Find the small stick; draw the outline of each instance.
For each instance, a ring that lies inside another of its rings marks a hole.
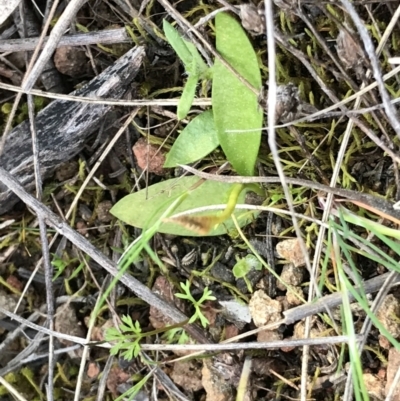
[[[127,43],[131,42],[131,40],[123,27],[119,29],[113,29],[94,32],[76,34],[63,36],[57,44],[57,48],[65,46],[81,46],[101,43],[102,44]],[[9,52],[30,51],[35,49],[40,39],[35,37],[36,38],[31,38],[0,40],[0,52]],[[49,36],[47,36],[42,43],[40,48],[43,48],[49,40]]]

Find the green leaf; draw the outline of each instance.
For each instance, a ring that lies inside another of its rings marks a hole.
[[[194,44],[188,41],[184,40],[185,43],[193,58],[192,60],[194,64],[193,63],[194,72],[202,78],[208,78],[210,74],[210,70],[211,70],[204,61],[202,57],[199,53],[197,49]]]
[[[182,131],[176,140],[167,156],[164,166],[169,168],[174,167],[180,164],[189,164],[201,159],[213,151],[219,144],[212,111],[208,110],[194,118]]]
[[[214,117],[220,144],[228,160],[240,175],[253,175],[260,144],[263,119],[263,114],[258,105],[257,95],[250,90],[217,59],[214,66],[213,71],[212,101]],[[241,25],[232,17],[224,12],[216,15],[216,47],[219,53],[238,73],[257,89],[262,89],[261,76],[255,52]],[[243,130],[240,132],[226,132],[230,130]],[[253,130],[250,132],[242,132],[246,130]]]
[[[183,63],[185,67],[191,64],[193,57],[185,42],[179,33],[168,21],[164,19],[163,22],[163,29],[168,41],[175,51]]]
[[[130,225],[141,228],[149,227],[156,223],[165,210],[174,202],[176,198],[186,192],[195,184],[199,182],[199,178],[194,176],[187,176],[176,179],[170,179],[151,186],[148,188],[127,196],[122,199],[111,209],[111,213],[119,219]],[[233,184],[216,182],[217,181],[206,181],[190,192],[174,211],[177,213],[200,207],[227,203]],[[159,232],[175,235],[194,236],[199,235],[192,231],[174,223],[169,222],[160,224]],[[241,227],[249,223],[254,220],[254,212],[246,210],[236,210],[235,216]],[[233,221],[229,218],[225,222],[212,229],[208,235],[222,235],[235,228]],[[240,193],[237,203],[241,204],[245,203],[245,196],[246,192],[245,190]],[[212,211],[207,211],[197,215],[209,215]]]
[[[199,76],[202,78],[204,78],[208,76],[210,70],[200,54],[194,44],[188,41],[184,40],[177,30],[167,21],[163,19],[163,29],[168,41],[173,48],[184,65],[186,72]]]
[[[199,79],[198,75],[195,75],[190,73],[184,87],[181,97],[178,104],[177,110],[177,114],[178,120],[184,119],[187,115],[192,105],[195,94],[197,83]]]
[[[232,272],[234,275],[236,279],[242,278],[246,276],[252,269],[258,270],[262,270],[262,265],[260,261],[254,255],[250,254],[244,258],[240,259],[235,265],[232,270]]]

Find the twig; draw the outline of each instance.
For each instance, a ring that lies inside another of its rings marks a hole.
[[[397,117],[397,112],[390,102],[390,98],[384,84],[381,70],[375,51],[374,46],[366,28],[362,22],[353,5],[347,0],[341,0],[343,5],[353,20],[364,44],[364,46],[370,60],[374,77],[377,83],[385,108],[386,113],[391,124],[398,137],[400,138],[400,122]]]
[[[382,198],[368,194],[336,187],[331,187],[315,182],[298,178],[286,177],[287,184],[303,186],[333,194],[357,202],[363,203],[383,212],[392,217],[400,221],[400,210],[393,209],[393,203]],[[280,177],[257,177],[235,176],[224,176],[202,172],[197,170],[192,167],[184,165],[181,165],[181,167],[195,175],[203,178],[221,182],[238,183],[265,183],[274,184],[281,183]]]
[[[141,344],[141,348],[144,350],[154,351],[161,350],[168,351],[166,350],[175,351],[201,351],[199,352],[214,351],[243,350],[250,349],[267,349],[285,347],[299,347],[321,345],[329,343],[330,344],[335,344],[346,343],[350,340],[348,336],[335,336],[331,337],[326,337],[282,340],[278,341],[262,342],[234,343],[206,344]],[[358,336],[358,340],[361,340],[361,336]]]
[[[77,103],[72,103],[64,101],[57,101],[50,104],[39,113],[36,119],[40,152],[42,178],[48,177],[61,164],[80,152],[90,135],[99,125],[105,114],[111,110],[110,106],[102,106],[85,104],[83,107]],[[85,86],[74,93],[75,95],[84,94],[88,96],[113,96],[120,98],[125,94],[126,88],[139,71],[144,55],[144,50],[141,46],[132,49]],[[10,171],[30,190],[34,188],[32,156],[30,132],[26,123],[22,123],[10,133],[4,147],[5,151],[0,160],[0,165]],[[8,189],[0,186],[0,214],[10,209],[17,200]]]
[[[44,263],[46,286],[47,316],[47,320],[50,330],[54,330],[54,304],[53,281],[53,269],[50,262],[50,258],[47,234],[47,228],[43,217],[38,217],[42,250],[42,255]],[[40,152],[36,129],[33,98],[33,95],[28,95],[28,108],[30,127],[32,139],[32,151],[35,175],[36,197],[40,201],[42,197],[42,181],[40,171],[40,167],[39,154]],[[49,344],[48,375],[48,383],[46,388],[48,401],[53,401],[53,384],[55,363],[54,354],[54,337],[50,335]]]
[[[159,298],[148,288],[138,280],[126,273],[122,274],[114,263],[104,255],[88,241],[69,226],[50,210],[25,191],[14,177],[0,166],[0,180],[28,205],[37,215],[45,218],[48,225],[52,227],[58,232],[63,235],[94,260],[114,277],[119,277],[120,281],[138,296],[150,305],[160,310],[160,312],[172,319],[176,323],[187,321],[188,319],[180,310]],[[210,341],[196,325],[186,323],[183,327],[195,340],[201,343],[209,343]]]
[[[27,92],[31,90],[39,76],[45,64],[50,58],[54,52],[59,41],[78,11],[87,0],[71,0],[60,17],[52,30],[47,42],[35,64],[29,74],[24,80],[22,84],[22,89]]]
[[[118,29],[114,29],[69,35],[62,36],[56,47],[57,48],[65,46],[80,46],[96,44],[100,43],[103,44],[126,43],[130,43],[131,39],[127,34],[125,28]],[[36,48],[38,44],[39,38],[27,38],[23,39],[0,40],[0,52],[9,52],[30,51]],[[39,47],[42,48],[47,44],[49,37],[47,36]]]

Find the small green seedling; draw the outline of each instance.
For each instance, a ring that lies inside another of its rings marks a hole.
[[[261,90],[261,75],[256,54],[247,35],[239,23],[227,13],[221,13],[216,16],[216,48],[225,61],[215,60],[212,77],[212,109],[204,112],[193,119],[179,135],[166,158],[165,167],[172,167],[197,161],[205,157],[220,145],[226,157],[238,174],[248,176],[253,175],[260,144],[263,113],[258,104],[257,91]],[[246,186],[213,182],[201,182],[195,177],[181,177],[178,181],[184,184],[191,182],[183,188],[176,190],[177,186],[168,181],[157,184],[124,198],[113,207],[111,213],[126,223],[142,228],[151,226],[178,195],[188,194],[175,212],[183,212],[196,208],[219,204],[226,204],[225,210],[214,214],[187,216],[165,220],[158,231],[176,235],[220,235],[228,232],[234,225],[230,218],[237,203],[244,203],[244,195],[250,188]],[[163,26],[165,35],[181,60],[189,77],[178,106],[178,119],[183,119],[190,109],[198,80],[211,78],[210,70],[193,44],[185,39],[164,19]],[[241,227],[253,220],[255,213],[241,211],[239,217],[235,215]],[[226,67],[226,62],[232,67],[236,74]],[[244,83],[243,78],[253,89]]]
[[[186,117],[191,107],[195,94],[197,84],[199,80],[210,78],[210,70],[203,60],[195,46],[190,42],[182,38],[178,31],[166,20],[163,20],[163,26],[164,32],[170,45],[173,47],[184,65],[188,78],[184,87],[182,95],[178,105],[177,115],[179,120],[181,120]]]
[[[250,254],[243,258],[239,259],[235,265],[232,271],[236,279],[242,278],[245,282],[250,293],[253,292],[251,284],[246,277],[249,272],[254,269],[257,270],[261,270],[262,266],[261,262],[254,255]]]
[[[186,280],[186,283],[180,283],[181,288],[183,289],[184,293],[178,293],[174,295],[177,297],[183,299],[189,300],[193,305],[195,309],[195,312],[190,319],[188,323],[193,323],[199,319],[205,329],[209,323],[208,319],[202,314],[201,308],[203,303],[209,300],[211,301],[216,300],[215,296],[211,296],[212,292],[207,287],[204,289],[202,297],[197,301],[192,297],[190,290],[190,282]]]
[[[122,316],[121,319],[123,323],[120,327],[121,332],[115,328],[110,328],[108,329],[105,337],[107,341],[116,343],[113,346],[110,351],[111,355],[116,355],[122,351],[122,355],[125,359],[129,361],[138,356],[141,349],[140,346],[140,342],[143,337],[142,330],[140,325],[138,321],[134,323],[130,316]]]

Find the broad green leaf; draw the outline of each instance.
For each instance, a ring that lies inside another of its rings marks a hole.
[[[180,164],[189,164],[201,159],[213,151],[219,144],[216,130],[213,118],[213,114],[211,110],[207,110],[193,119],[182,131],[177,138],[168,154],[164,166],[168,168],[175,167]]]
[[[166,209],[177,197],[187,191],[195,184],[199,182],[199,178],[194,176],[188,176],[177,179],[170,179],[151,186],[136,193],[128,195],[122,199],[111,209],[111,213],[119,219],[130,225],[141,228],[149,227],[155,223]],[[226,204],[233,184],[216,182],[217,181],[206,181],[190,192],[188,196],[184,199],[176,209],[174,213],[177,213],[200,207],[219,204]],[[176,235],[189,236],[198,236],[194,232],[184,228],[180,225],[168,222],[161,225],[159,232]],[[253,213],[246,210],[237,210],[234,215],[242,227],[253,220]],[[215,228],[207,235],[221,235],[234,228],[233,220],[229,219]],[[246,191],[242,191],[238,199],[239,204],[245,203],[245,195]],[[220,212],[207,211],[198,215],[207,215]]]
[[[192,53],[189,50],[185,42],[179,33],[168,21],[164,19],[163,22],[163,29],[168,41],[175,51],[185,66],[190,65],[192,61],[193,57]]]
[[[220,144],[228,160],[240,175],[253,175],[260,144],[263,114],[258,105],[257,95],[248,88],[216,58],[213,70],[212,101],[214,117]],[[219,53],[238,73],[257,89],[261,89],[261,76],[255,52],[246,34],[239,23],[232,17],[224,12],[216,15],[216,47]],[[237,130],[240,132],[226,132],[231,130]]]
[[[195,95],[196,88],[199,77],[189,72],[189,75],[184,87],[182,94],[177,107],[177,114],[178,120],[184,119],[187,115],[190,109],[194,99]]]

